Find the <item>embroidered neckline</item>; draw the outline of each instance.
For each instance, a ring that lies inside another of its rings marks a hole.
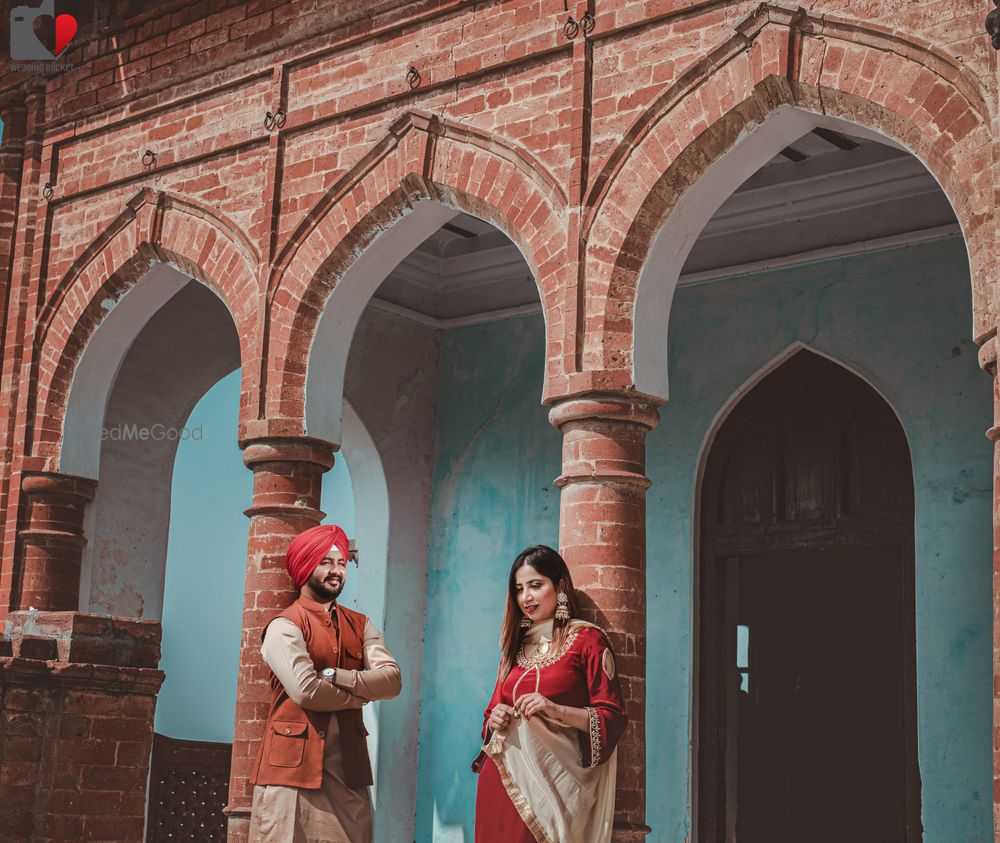
[[[552,665],[559,661],[566,654],[573,643],[582,627],[579,626],[569,631],[563,644],[556,652],[538,656],[529,657],[524,654],[523,644],[519,650],[516,661],[519,667],[523,669],[544,668]]]

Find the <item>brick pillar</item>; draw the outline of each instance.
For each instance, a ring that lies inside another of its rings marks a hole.
[[[985,434],[994,446],[993,471],[993,683],[993,728],[992,732],[994,840],[1000,840],[1000,379],[998,375],[996,338],[990,338],[981,348],[979,354],[980,365],[993,379],[994,415],[993,424]]]
[[[242,637],[228,806],[228,840],[232,843],[247,840],[252,793],[248,780],[263,731],[270,700],[269,673],[260,656],[261,634],[266,622],[293,601],[298,594],[285,570],[284,557],[288,544],[297,534],[320,523],[325,514],[320,510],[321,478],[333,465],[335,446],[320,439],[302,438],[262,438],[243,442],[245,464],[254,472],[253,500],[246,512],[250,519]]]
[[[563,432],[563,471],[555,483],[560,489],[560,547],[592,618],[607,631],[616,655],[617,667],[627,702],[630,724],[619,746],[614,841],[642,841],[649,830],[645,823],[645,545],[645,490],[651,485],[645,474],[645,435],[658,423],[658,412],[653,403],[622,395],[595,394],[562,401],[551,410],[550,422]]]
[[[94,499],[98,481],[59,473],[33,472],[22,475],[22,490],[25,508],[24,527],[19,531],[20,545],[20,594],[17,605],[22,609],[32,608],[56,611],[76,611],[79,607],[82,550],[86,542],[83,529],[83,522],[86,505]]]

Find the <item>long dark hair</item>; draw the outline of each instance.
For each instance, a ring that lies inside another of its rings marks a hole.
[[[559,553],[546,545],[535,545],[522,551],[514,561],[509,573],[506,606],[500,640],[501,657],[500,676],[505,677],[513,667],[522,642],[524,631],[520,625],[524,615],[517,603],[516,588],[516,573],[522,567],[529,565],[553,583],[553,587],[566,593],[571,619],[579,617],[579,605],[568,567]],[[556,652],[565,642],[569,623],[556,621],[553,628],[554,632],[552,646]]]

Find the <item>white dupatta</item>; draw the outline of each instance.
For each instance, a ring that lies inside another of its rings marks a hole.
[[[539,843],[610,843],[614,811],[617,751],[613,751],[608,761],[593,767],[583,767],[577,730],[553,721],[541,715],[530,718],[518,717],[503,732],[494,732],[483,750],[493,759],[505,788],[525,824]],[[534,666],[521,679],[526,679],[534,671],[535,681],[530,691],[536,691],[540,682],[540,667]],[[518,697],[515,686],[515,702]]]

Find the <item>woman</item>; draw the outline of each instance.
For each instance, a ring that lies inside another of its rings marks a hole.
[[[510,571],[497,684],[485,714],[484,748],[472,766],[478,773],[475,843],[607,843],[611,838],[614,807],[616,759],[615,748],[628,719],[608,640],[598,627],[578,619],[578,603],[566,563],[556,551],[541,545],[526,549],[517,557]]]

